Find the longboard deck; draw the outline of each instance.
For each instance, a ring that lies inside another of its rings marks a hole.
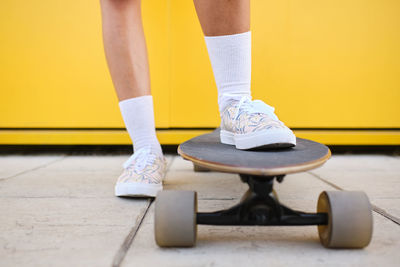
[[[178,152],[183,158],[191,161],[196,165],[213,170],[224,172],[265,176],[279,175],[306,171],[320,166],[330,158],[331,153],[328,147],[322,144],[307,139],[297,138],[297,145],[291,148],[256,151],[247,151],[235,149],[235,146],[220,143],[219,128],[211,133],[205,134],[191,139],[181,144],[178,148]]]

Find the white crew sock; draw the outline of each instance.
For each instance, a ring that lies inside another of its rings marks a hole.
[[[205,36],[206,43],[212,67],[218,91],[218,100],[220,115],[229,102],[233,100],[239,100],[242,96],[247,95],[251,97],[250,85],[251,81],[251,32],[249,31],[244,33],[220,36]]]
[[[145,95],[120,101],[119,105],[124,122],[127,130],[133,143],[134,150],[135,152],[142,148],[147,147],[151,147],[153,151],[158,153],[162,153],[161,147],[156,136],[154,118],[153,103],[153,99],[151,95]]]

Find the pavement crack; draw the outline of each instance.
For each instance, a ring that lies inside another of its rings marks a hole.
[[[400,218],[397,217],[390,214],[383,209],[378,207],[378,206],[371,204],[372,206],[373,211],[381,215],[399,225],[400,225]]]
[[[39,169],[44,168],[51,165],[56,162],[63,160],[69,156],[67,155],[64,156],[59,158],[58,158],[54,160],[38,166],[20,172],[7,177],[1,178],[0,177],[0,182],[8,180],[32,171],[38,170]]]
[[[114,258],[112,263],[112,267],[119,267],[124,259],[136,235],[154,199],[150,198],[149,198],[146,205],[140,212],[140,213],[137,218],[134,225],[117,252]]]
[[[344,189],[332,183],[318,175],[310,171],[306,172],[310,174],[319,180],[325,183],[338,190],[343,191],[344,191]]]
[[[111,197],[106,196],[102,197],[90,196],[50,196],[23,196],[25,195],[17,196],[19,195],[15,196],[0,196],[0,199],[115,199],[115,196],[109,196]]]
[[[78,223],[60,224],[49,224],[43,223],[43,225],[50,227],[125,227],[125,225],[111,224],[96,224],[82,223]],[[25,225],[21,225],[19,226],[23,226]]]
[[[372,209],[374,212],[388,219],[396,224],[400,225],[400,218],[397,217],[387,212],[383,209],[371,203]],[[308,173],[316,178],[321,181],[327,184],[336,189],[341,191],[345,191],[346,190],[332,183],[318,175],[310,171],[306,172]]]
[[[235,200],[239,198],[227,197],[229,198],[214,198],[210,197],[212,198],[200,198],[197,200],[226,200],[230,201],[231,200]]]

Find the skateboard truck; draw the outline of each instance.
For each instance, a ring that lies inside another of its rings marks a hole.
[[[220,225],[323,225],[328,223],[328,218],[327,213],[309,213],[293,210],[281,204],[274,193],[273,188],[273,183],[276,178],[279,182],[283,180],[284,175],[274,176],[259,176],[244,174],[240,174],[241,180],[249,185],[249,189],[243,196],[240,203],[229,209],[209,213],[199,212],[196,217],[197,224]]]

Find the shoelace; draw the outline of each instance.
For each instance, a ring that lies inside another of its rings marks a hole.
[[[153,153],[151,153],[151,149],[150,147],[146,147],[140,149],[131,156],[128,160],[124,162],[123,166],[126,170],[127,169],[133,168],[137,170],[141,170],[145,168],[147,165],[152,164],[154,163],[156,159],[156,155]],[[133,166],[132,162],[136,162]]]
[[[278,117],[274,114],[275,108],[268,105],[262,101],[260,100],[253,100],[253,102],[249,96],[243,96],[240,100],[238,104],[234,119],[235,120],[239,117],[241,113],[239,112],[242,111],[247,112],[251,114],[256,113],[264,113],[268,115],[273,119],[279,122],[279,121]]]

